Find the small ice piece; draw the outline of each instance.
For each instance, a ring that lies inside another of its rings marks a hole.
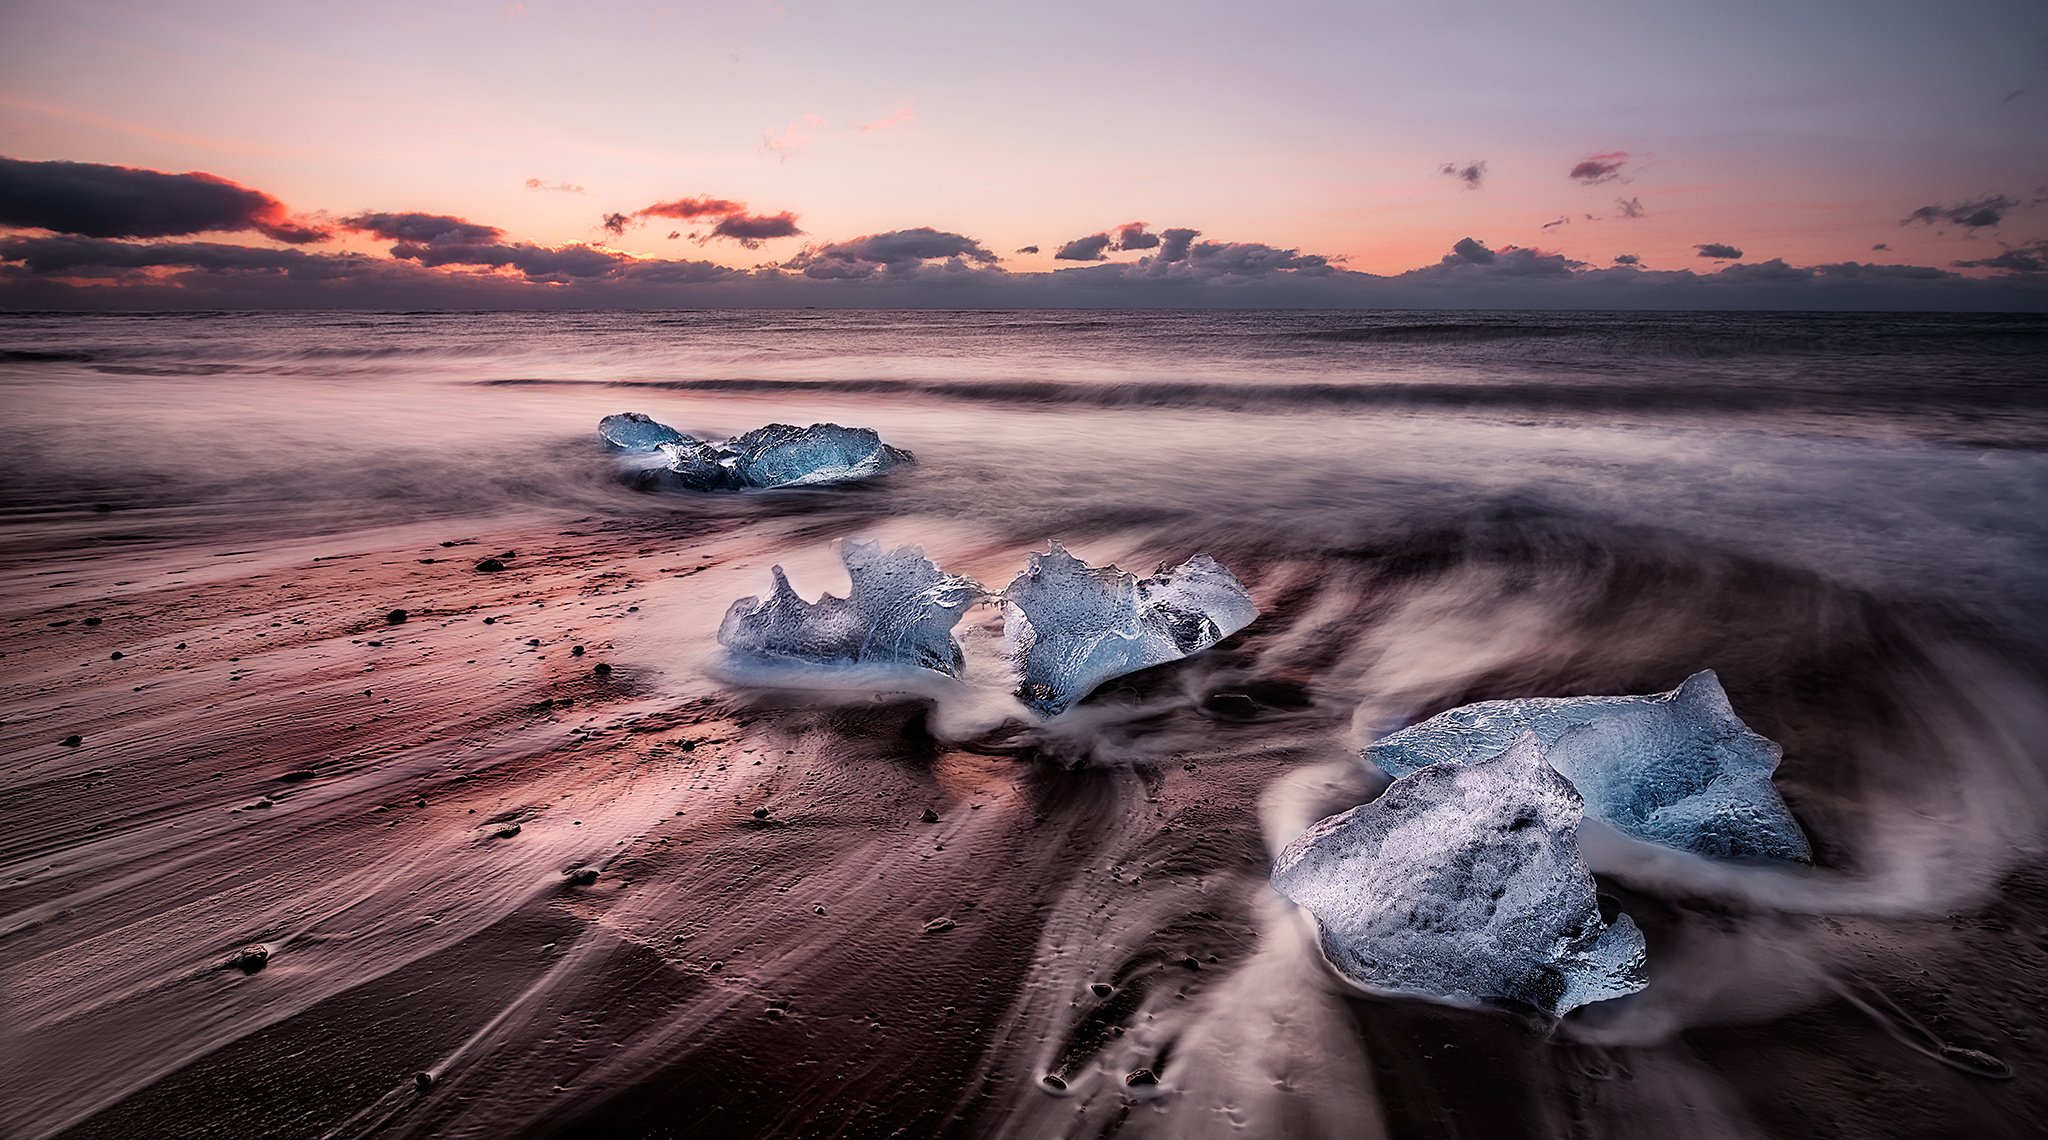
[[[911,453],[885,444],[873,429],[844,427],[829,422],[802,428],[777,422],[748,432],[720,445],[739,454],[738,468],[747,486],[761,488],[792,487],[839,483],[869,478],[915,462]]]
[[[1381,739],[1364,750],[1364,756],[1393,777],[1402,777],[1431,765],[1467,763],[1495,754],[1525,730],[1536,734],[1552,766],[1578,789],[1593,816],[1624,834],[1656,844],[1718,858],[1810,861],[1809,842],[1771,781],[1783,753],[1779,746],[1751,730],[1737,715],[1713,670],[1694,674],[1672,692],[1645,696],[1550,698],[1487,701],[1452,709]]]
[[[645,488],[667,486],[698,490],[721,491],[829,485],[864,480],[916,463],[910,452],[884,444],[875,430],[824,423],[802,427],[774,423],[726,440],[700,441],[630,412],[602,420],[599,430],[610,446],[635,452],[621,464],[622,477]],[[669,433],[673,438],[654,438],[656,432]]]
[[[694,444],[698,442],[693,437],[658,422],[643,413],[628,412],[609,415],[600,420],[598,430],[600,437],[610,449],[637,452],[652,452],[664,444]]]
[[[1212,557],[1201,553],[1174,569],[1140,580],[1114,566],[1090,567],[1054,542],[1047,554],[1032,553],[1028,567],[1004,591],[1006,641],[1020,698],[1044,716],[1059,715],[1106,680],[1199,653],[1249,624],[1259,613],[1246,588]]]
[[[1636,992],[1646,985],[1645,940],[1627,914],[1608,925],[1600,916],[1594,879],[1579,856],[1576,838],[1585,803],[1546,761],[1534,735],[1525,732],[1496,756],[1458,766],[1436,765],[1397,780],[1376,800],[1321,820],[1282,849],[1272,873],[1273,886],[1316,918],[1324,955],[1341,974],[1366,988],[1464,1003],[1515,1001],[1559,1017],[1579,1006]]]
[[[658,450],[664,465],[653,470],[668,484],[694,490],[737,490],[748,486],[740,469],[741,456],[719,443],[663,443]]]
[[[825,593],[813,604],[794,593],[781,566],[773,567],[774,589],[767,598],[745,597],[732,604],[718,630],[718,640],[734,657],[755,662],[837,666],[908,666],[957,677],[964,666],[963,651],[951,632],[969,607],[986,594],[973,580],[943,572],[915,546],[884,553],[877,542],[843,542],[840,553],[852,583],[845,599]]]

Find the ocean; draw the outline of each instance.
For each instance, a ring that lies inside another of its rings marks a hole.
[[[0,1070],[15,1135],[1804,1136],[2026,1135],[2048,1110],[2048,870],[2048,318],[2036,315],[1370,312],[0,313],[0,951],[14,1061]],[[1266,878],[1274,853],[1306,825],[1382,790],[1357,749],[1390,730],[1476,699],[1661,692],[1712,667],[1747,724],[1785,747],[1776,783],[1815,847],[1812,867],[1731,864],[1588,841],[1605,908],[1631,914],[1649,942],[1649,987],[1550,1024],[1518,1010],[1457,1008],[1345,986]],[[1248,584],[1261,617],[1211,651],[1114,682],[1055,724],[1031,724],[1002,692],[1000,609],[982,605],[961,623],[968,682],[936,694],[738,684],[712,638],[726,607],[783,567],[804,596],[846,590],[833,544],[872,536],[999,588],[1050,542],[1140,573],[1208,552]],[[597,444],[597,419],[624,410],[721,437],[772,422],[874,427],[918,466],[864,485],[721,495],[635,489]],[[260,969],[223,965],[260,944]]]

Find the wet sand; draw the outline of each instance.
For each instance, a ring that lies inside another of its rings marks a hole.
[[[459,377],[308,379],[221,377],[11,377],[0,556],[0,1109],[8,1136],[2031,1136],[2048,1113],[2048,876],[2042,868],[2048,685],[2028,502],[2041,475],[2034,453],[1815,435],[1429,414],[976,403],[966,410],[869,391],[818,395],[480,383]],[[1266,886],[1270,856],[1307,823],[1378,793],[1355,749],[1381,732],[1472,699],[1666,690],[1700,667],[1717,669],[1745,721],[1786,748],[1777,783],[1816,847],[1813,868],[1715,865],[1588,830],[1582,840],[1609,909],[1629,912],[1649,940],[1650,987],[1548,1025],[1515,1010],[1462,1010],[1352,991],[1327,971],[1305,922]],[[833,541],[921,542],[941,566],[1000,587],[1046,539],[1138,571],[1207,550],[1248,583],[1262,616],[1212,651],[1114,683],[1052,726],[1028,723],[1002,693],[999,610],[983,605],[962,622],[969,678],[916,693],[752,687],[720,667],[711,636],[727,606],[785,564],[800,593],[844,589]],[[631,408],[711,430],[798,418],[868,424],[919,454],[919,468],[863,487],[718,497],[633,492],[589,437],[598,415]]]

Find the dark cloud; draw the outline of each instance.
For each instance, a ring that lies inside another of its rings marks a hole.
[[[1162,245],[1155,261],[1161,264],[1172,264],[1187,260],[1193,240],[1200,235],[1200,231],[1188,228],[1170,228],[1161,232]]]
[[[581,245],[551,248],[524,243],[403,242],[391,248],[393,258],[412,261],[428,267],[457,266],[510,267],[535,280],[546,279],[556,280],[604,276],[618,269],[628,260],[617,254]]]
[[[1567,258],[1561,254],[1510,245],[1495,251],[1474,238],[1467,237],[1459,240],[1436,265],[1410,271],[1401,277],[1441,278],[1445,276],[1483,276],[1497,278],[1513,278],[1568,275],[1584,267],[1584,263]]]
[[[1592,155],[1574,165],[1567,176],[1573,180],[1590,185],[1597,185],[1622,179],[1629,156],[1627,152],[1616,151]]]
[[[1640,256],[1633,254],[1620,254],[1613,259],[1615,264],[1619,266],[1639,266],[1641,262]]]
[[[1972,229],[1998,226],[2008,212],[2022,205],[2019,201],[2002,194],[1991,194],[1950,205],[1936,204],[1920,207],[1897,223],[1902,227],[1918,221],[1931,226],[1946,223]]]
[[[171,243],[122,241],[72,236],[0,238],[0,261],[20,263],[29,273],[48,276],[104,275],[108,272],[169,267],[213,272],[290,270],[316,258],[302,250],[249,247],[220,243],[192,242]]]
[[[1994,257],[1956,261],[1951,264],[1959,268],[1973,268],[1994,269],[2017,274],[2039,274],[2048,273],[2048,240],[2044,240],[2007,248]]]
[[[1191,245],[1185,261],[1197,275],[1209,276],[1253,277],[1276,273],[1316,275],[1330,272],[1329,260],[1321,255],[1303,254],[1292,248],[1280,248],[1257,242],[1202,242]]]
[[[1037,245],[1029,245],[1019,248],[1014,252],[1021,255],[1034,255],[1040,253],[1040,247]]]
[[[1105,251],[1113,245],[1114,240],[1107,232],[1090,235],[1072,240],[1061,247],[1053,256],[1058,260],[1081,261],[1101,261],[1106,259]]]
[[[766,240],[799,235],[803,232],[798,228],[795,216],[787,211],[773,215],[753,215],[737,213],[720,218],[705,240],[713,238],[729,238],[750,249],[758,248]]]
[[[1625,199],[1617,198],[1615,203],[1619,213],[1619,217],[1626,220],[1640,219],[1645,216],[1646,211],[1638,196]]]
[[[1439,169],[1439,174],[1457,179],[1463,183],[1465,189],[1474,190],[1481,189],[1488,164],[1482,159],[1461,166],[1455,163],[1445,163]]]
[[[1884,242],[1877,242],[1870,247],[1872,251],[1885,251],[1890,249],[1889,244]]]
[[[369,233],[382,239],[413,243],[447,242],[452,244],[492,242],[505,235],[502,229],[449,215],[409,212],[366,212],[341,219],[339,224],[348,229]]]
[[[764,241],[803,234],[794,213],[786,211],[774,214],[751,214],[743,202],[706,196],[700,196],[656,203],[629,214],[613,213],[605,215],[601,225],[616,236],[640,219],[659,218],[689,221],[708,221],[713,223],[709,231],[689,235],[701,244],[721,238],[731,240],[749,249],[759,248]]]
[[[1569,224],[1569,218],[1561,215],[1557,219],[1542,224],[1541,229],[1547,230],[1564,225]]]
[[[213,175],[195,172],[175,174],[121,166],[59,161],[37,162],[0,157],[0,224],[90,237],[113,238],[173,237],[208,232],[256,232],[285,243],[302,244],[326,240],[328,231],[291,218],[283,204],[272,196]]]
[[[1454,243],[1452,250],[1442,260],[1443,265],[1467,264],[1488,265],[1496,262],[1497,254],[1482,243],[1470,237],[1465,237]]]
[[[913,276],[927,268],[927,262],[940,262],[943,269],[956,272],[976,266],[991,267],[998,261],[997,256],[974,240],[960,234],[921,227],[854,238],[805,250],[783,266],[815,279],[831,280],[862,279],[884,272],[895,278]]]
[[[582,194],[586,193],[586,188],[580,185],[566,182],[555,182],[551,183],[539,178],[530,178],[525,180],[524,186],[530,190]]]
[[[1697,256],[1704,258],[1729,260],[1738,259],[1744,256],[1744,251],[1736,246],[1724,243],[1702,243],[1694,247],[1697,252]]]
[[[745,203],[705,196],[686,198],[653,204],[634,212],[637,217],[661,217],[682,220],[694,220],[708,218],[715,218],[744,213],[746,209]]]
[[[1127,223],[1116,228],[1116,236],[1115,249],[1133,251],[1157,248],[1162,242],[1158,235],[1147,232],[1145,221]]]

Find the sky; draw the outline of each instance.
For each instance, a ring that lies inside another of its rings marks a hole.
[[[1229,304],[2048,308],[2048,4],[1853,0],[1691,3],[962,3],[729,0],[725,3],[200,3],[3,0],[0,20],[0,306],[196,305]]]

